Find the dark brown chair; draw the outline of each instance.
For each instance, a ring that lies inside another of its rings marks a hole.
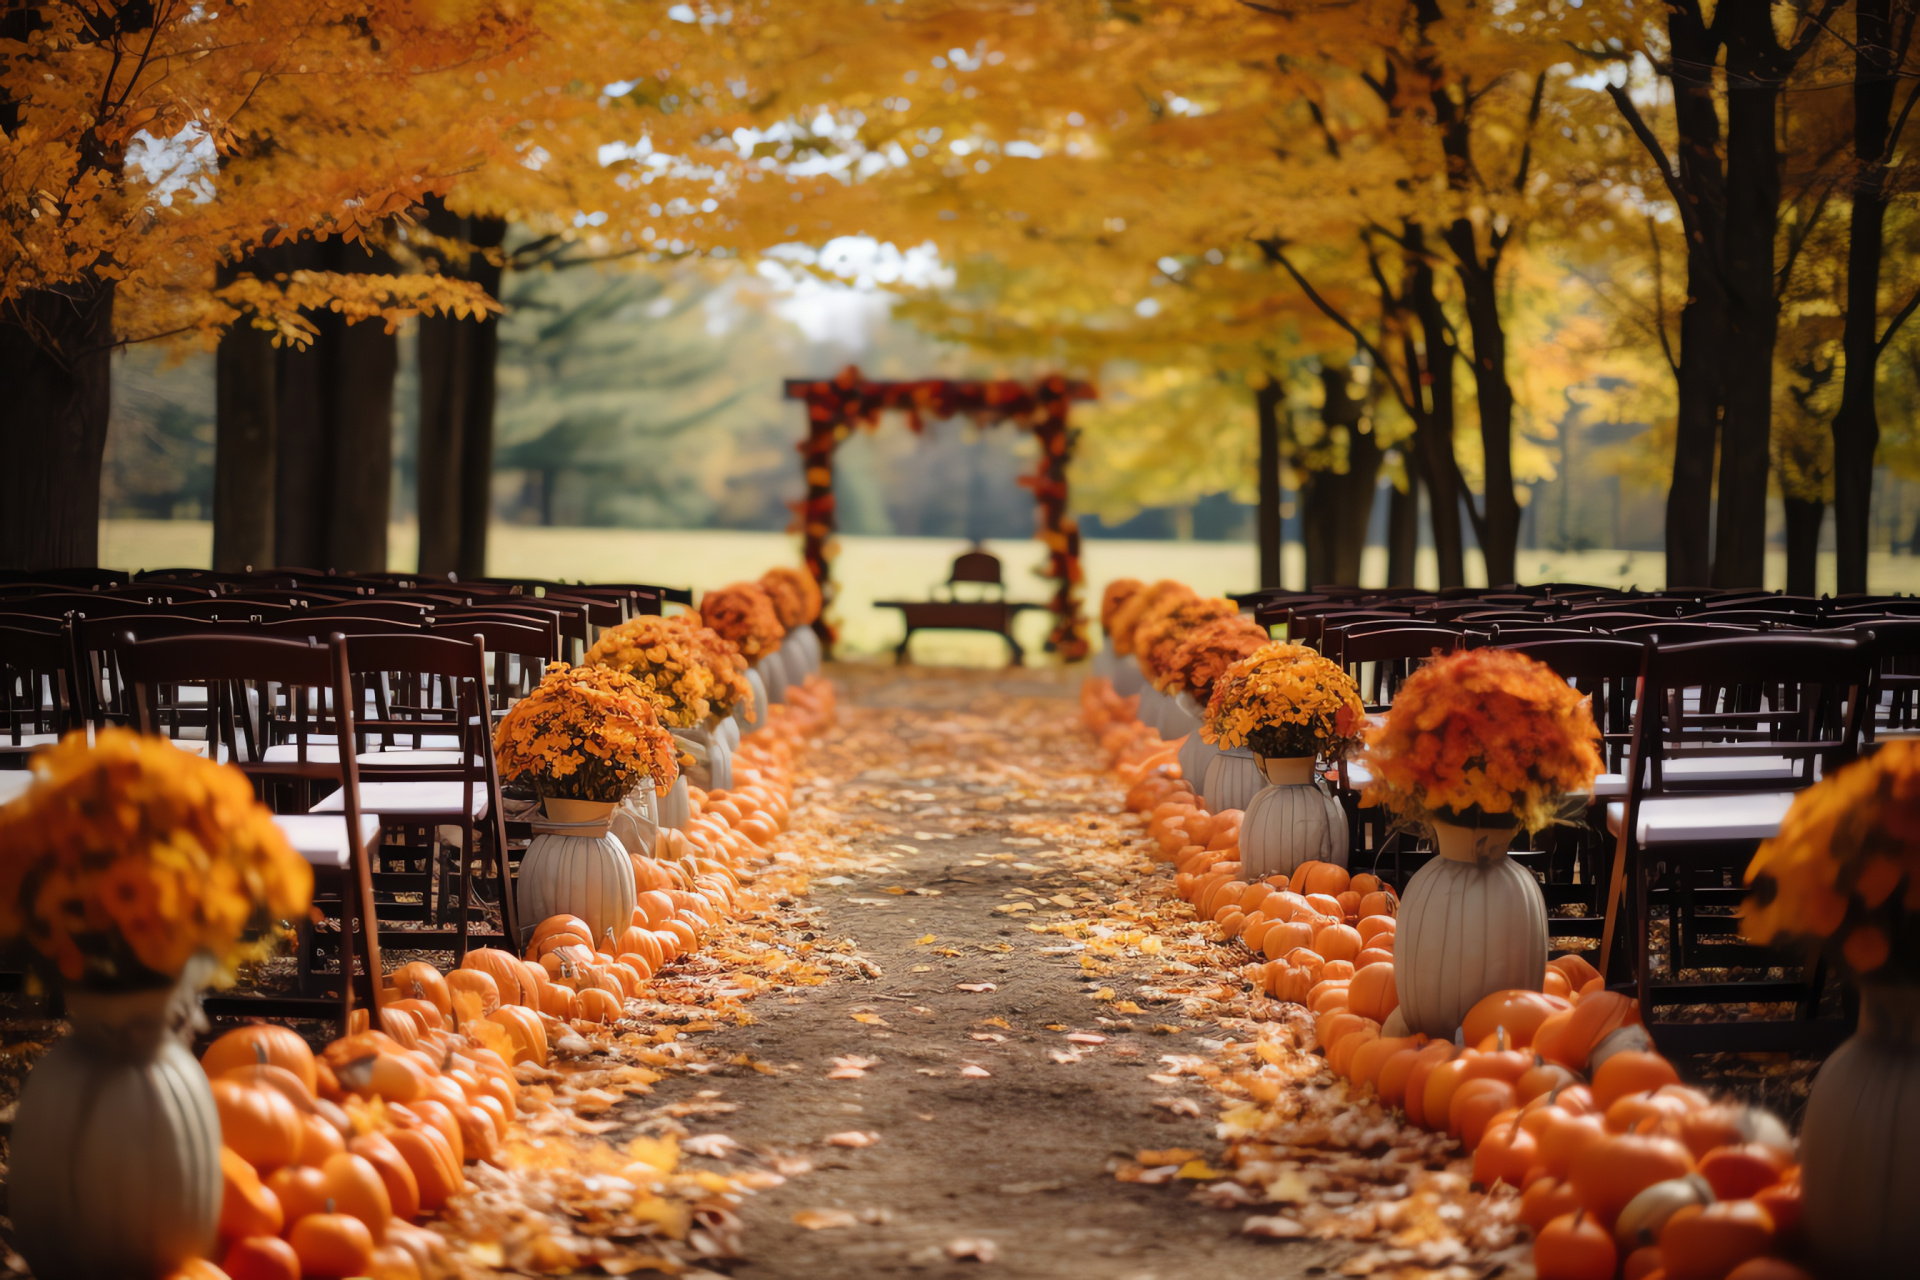
[[[205,1003],[210,1013],[239,1016],[336,1018],[344,1033],[358,997],[377,1012],[382,976],[379,941],[372,914],[372,853],[380,833],[379,821],[361,813],[358,765],[353,752],[339,752],[331,762],[242,760],[236,720],[248,718],[255,702],[265,711],[283,699],[304,733],[333,733],[339,740],[352,741],[355,730],[345,640],[321,646],[249,635],[220,634],[135,641],[129,636],[117,654],[139,731],[156,734],[164,727],[157,713],[160,690],[190,685],[204,686],[211,717],[206,750],[232,758],[255,782],[262,799],[277,811],[276,823],[315,871],[315,907],[336,923],[337,936],[332,946],[322,946],[313,921],[297,921],[299,994],[212,996]],[[340,798],[335,813],[311,814],[305,801],[316,784],[337,787]],[[318,967],[331,955],[335,965],[331,978]],[[355,974],[356,952],[362,968]]]
[[[29,755],[81,724],[74,678],[74,650],[68,624],[55,632],[0,626],[0,678],[5,684],[5,728],[0,740],[0,767],[23,768]]]

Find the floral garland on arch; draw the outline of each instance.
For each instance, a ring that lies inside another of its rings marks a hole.
[[[1088,642],[1080,592],[1084,582],[1078,523],[1067,511],[1068,489],[1066,470],[1077,434],[1069,424],[1070,402],[1095,398],[1092,386],[1054,374],[1029,384],[1008,380],[978,382],[937,379],[907,382],[869,382],[852,366],[826,381],[788,380],[785,397],[807,403],[809,436],[799,446],[807,483],[807,497],[793,504],[797,519],[790,530],[803,536],[803,561],[829,604],[835,595],[830,566],[838,551],[834,538],[837,520],[833,482],[833,454],[857,426],[872,431],[885,411],[904,411],[910,430],[922,432],[928,420],[967,415],[983,426],[1011,423],[1031,431],[1042,446],[1036,471],[1019,482],[1035,494],[1039,540],[1049,549],[1046,576],[1055,585],[1048,607],[1055,617],[1046,647],[1070,662],[1087,656]],[[815,627],[830,647],[834,629],[823,620]]]

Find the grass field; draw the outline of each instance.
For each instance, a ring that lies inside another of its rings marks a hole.
[[[492,531],[489,564],[491,574],[593,581],[639,581],[706,589],[757,575],[770,565],[798,561],[798,539],[784,534],[714,530],[683,531],[498,525]],[[967,544],[957,539],[846,536],[833,572],[841,590],[834,610],[842,624],[842,649],[848,656],[889,654],[901,635],[899,614],[871,606],[875,599],[924,598]],[[1106,582],[1119,577],[1176,578],[1207,594],[1250,589],[1258,578],[1254,547],[1245,543],[1088,540],[1083,555],[1090,615]],[[211,561],[211,525],[203,521],[112,521],[101,522],[101,564],[117,568],[206,567]],[[1595,551],[1565,553],[1521,551],[1522,579],[1655,588],[1664,584],[1664,558],[1657,552]],[[955,665],[993,665],[1004,659],[1004,645],[991,637],[954,633],[917,636],[913,654],[922,662]],[[1038,601],[1047,598],[1047,584],[1032,571],[1045,560],[1038,542],[998,541],[987,544],[1005,563],[1011,598]],[[1875,554],[1869,567],[1875,590],[1920,592],[1920,557]],[[396,570],[414,567],[417,543],[413,526],[396,524],[389,532],[389,565]],[[1044,613],[1028,613],[1020,620],[1019,637],[1037,657],[1049,623]],[[1384,581],[1385,551],[1373,547],[1363,561],[1363,582]],[[1299,582],[1303,569],[1299,547],[1287,547],[1286,580]],[[1784,556],[1769,555],[1768,586],[1784,585]],[[1436,578],[1430,553],[1424,553],[1417,580],[1430,584]],[[1820,590],[1833,590],[1832,557],[1821,565]],[[1470,554],[1469,582],[1485,581],[1479,560]]]

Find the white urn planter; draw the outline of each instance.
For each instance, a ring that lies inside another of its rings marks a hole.
[[[683,773],[666,792],[658,798],[659,823],[661,827],[684,831],[690,827],[692,819],[688,780]]]
[[[1219,750],[1207,767],[1202,789],[1203,799],[1209,811],[1216,814],[1229,810],[1245,810],[1266,783],[1260,772],[1255,754],[1244,747]]]
[[[723,741],[730,753],[737,751],[741,740],[741,731],[738,719],[734,714],[719,719],[711,728],[718,740]]]
[[[1920,1122],[1920,985],[1877,983],[1862,986],[1858,1031],[1820,1066],[1804,1116],[1800,1150],[1805,1196],[1805,1230],[1825,1275],[1854,1276],[1906,1274],[1920,1248]]]
[[[1110,637],[1094,655],[1091,664],[1091,672],[1094,677],[1106,679],[1117,686],[1121,657],[1112,649]]]
[[[778,649],[763,654],[754,662],[753,667],[759,674],[764,683],[769,702],[783,704],[786,699],[787,678],[784,663],[779,660]]]
[[[1145,701],[1146,682],[1135,655],[1116,655],[1113,681],[1116,692],[1123,697],[1142,693],[1143,706]]]
[[[70,988],[65,992],[73,1033],[57,1042],[32,1069],[18,1103],[11,1139],[8,1208],[19,1250],[38,1276],[68,1280],[115,1280],[168,1273],[189,1258],[205,1256],[214,1246],[222,1195],[220,1122],[207,1077],[184,1043],[198,1022],[198,973],[170,988],[108,995]]]
[[[1346,814],[1336,799],[1323,790],[1314,774],[1315,756],[1287,758],[1256,757],[1256,763],[1266,784],[1245,807],[1240,836],[1242,876],[1249,880],[1279,874],[1291,876],[1302,863],[1315,860],[1345,867],[1348,861],[1349,829]]]
[[[1205,741],[1199,728],[1189,733],[1177,756],[1182,771],[1181,776],[1193,786],[1197,792],[1203,793],[1209,767],[1220,751],[1217,745]],[[1180,697],[1194,703],[1198,715],[1197,702],[1184,692]]]
[[[1196,736],[1201,723],[1201,712],[1192,699],[1183,693],[1176,696],[1170,696],[1163,693],[1161,697],[1160,727],[1162,738],[1169,741],[1185,737]]]
[[[796,669],[802,678],[819,670],[822,662],[822,654],[819,637],[810,624],[803,624],[789,633],[787,640],[795,652]]]
[[[682,751],[691,756],[694,762],[685,772],[687,783],[705,790],[730,790],[733,785],[732,754],[724,742],[704,724],[685,728],[675,728],[671,732]]]
[[[751,706],[744,702],[736,707],[733,716],[742,736],[767,725],[769,701],[765,684],[759,672],[750,666],[746,673],[746,680],[752,692]]]
[[[628,927],[636,904],[636,886],[628,850],[611,831],[615,807],[613,803],[548,798],[543,801],[547,817],[534,823],[535,834],[522,860],[516,883],[516,898],[522,930],[528,934],[540,923],[554,915],[571,914],[583,919],[596,939],[604,937],[610,928],[616,935]]]
[[[630,856],[652,857],[657,842],[660,824],[658,800],[652,778],[644,778],[620,803],[610,819],[610,833],[619,841]]]
[[[1501,989],[1542,989],[1547,956],[1547,921],[1543,895],[1534,875],[1507,855],[1516,826],[1474,827],[1435,821],[1437,856],[1413,875],[1402,897],[1394,947],[1400,1008],[1410,1032],[1451,1039],[1467,1011],[1484,996]]]

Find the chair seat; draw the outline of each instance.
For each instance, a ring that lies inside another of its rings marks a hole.
[[[22,769],[0,770],[0,804],[8,803],[25,793],[32,783],[35,776],[30,770]]]
[[[1637,842],[1644,847],[1713,841],[1739,841],[1765,839],[1777,834],[1782,821],[1798,792],[1790,791],[1718,796],[1655,797],[1643,801],[1638,817]],[[1613,801],[1607,804],[1608,830],[1617,836],[1624,817],[1625,801]]]
[[[390,782],[368,781],[360,786],[360,802],[363,813],[379,815],[383,819],[417,817],[458,817],[463,811],[463,784],[456,782]],[[487,809],[487,788],[476,783],[471,793],[471,816],[477,819],[485,816]],[[336,791],[313,806],[313,813],[337,813],[342,811],[343,793]]]
[[[393,749],[420,750],[458,750],[461,744],[458,734],[444,733],[422,733],[415,744]],[[315,750],[320,746],[337,747],[337,734],[310,734],[305,737],[309,760],[321,760]],[[296,759],[297,744],[287,743],[268,747],[265,758],[269,761],[290,761]],[[407,734],[393,736],[412,738],[417,735]],[[288,752],[283,756],[274,755],[278,751]]]
[[[45,733],[22,733],[18,744],[12,743],[10,734],[0,732],[0,754],[28,753],[58,742],[61,735]]]
[[[363,764],[405,765],[411,767],[442,766],[457,766],[460,762],[459,750],[394,749],[390,750],[371,750],[356,757]],[[330,743],[310,743],[306,750],[306,758],[309,763],[334,764],[338,762],[338,744]],[[300,760],[298,744],[282,744],[268,748],[264,755],[265,763],[291,763]]]
[[[276,815],[273,820],[287,837],[292,847],[312,865],[344,870],[352,864],[352,850],[348,844],[345,823],[337,812],[330,814]],[[360,848],[370,849],[380,838],[380,820],[372,815],[362,814],[360,821]]]
[[[1662,762],[1663,778],[1671,784],[1746,783],[1764,781],[1790,781],[1796,778],[1796,760],[1783,756],[1722,757],[1700,759],[1669,759]],[[1627,789],[1626,773],[1603,773],[1597,777],[1591,790],[1594,795],[1604,797],[1625,796]]]

